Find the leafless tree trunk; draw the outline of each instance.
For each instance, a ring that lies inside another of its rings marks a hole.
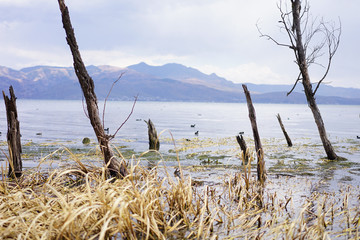
[[[257,126],[255,109],[254,108],[252,102],[251,97],[246,85],[242,85],[246,97],[249,114],[249,118],[251,122],[254,139],[255,144],[255,148],[257,155],[257,172],[258,180],[262,183],[264,183],[266,179],[266,173],[265,164],[262,146]]]
[[[291,12],[284,12],[283,9],[282,2],[280,1],[279,9],[281,14],[281,23],[289,38],[291,44],[286,44],[280,43],[270,36],[262,33],[258,27],[261,37],[265,37],[274,42],[278,45],[288,47],[293,50],[300,73],[293,87],[288,94],[289,95],[295,88],[298,82],[301,81],[303,85],[307,101],[313,115],[325,151],[328,159],[333,160],[337,159],[337,156],[327,136],[323,120],[316,102],[315,97],[316,92],[327,75],[331,65],[332,59],[338,48],[340,42],[341,30],[341,26],[337,28],[330,24],[322,21],[317,25],[309,19],[309,8],[308,1],[305,0],[303,6],[301,0],[291,0]],[[311,80],[310,82],[309,66],[314,63],[323,66],[323,64],[316,62],[319,57],[324,55],[326,53],[328,56],[327,63],[325,68],[325,72],[321,79],[317,83],[315,88],[313,91]],[[316,44],[312,44],[312,40],[318,40],[321,35],[324,39]]]
[[[22,150],[20,136],[20,128],[17,114],[16,99],[12,85],[9,89],[10,94],[10,98],[6,96],[3,90],[3,95],[6,109],[8,129],[7,134],[7,139],[9,151],[9,167],[8,176],[17,178],[21,177],[22,173],[22,163],[21,156]]]
[[[292,142],[289,136],[286,131],[284,126],[282,122],[280,114],[277,114],[276,116],[277,118],[283,133],[286,139],[287,143],[289,147],[292,147]]]
[[[66,39],[72,53],[74,64],[74,68],[83,92],[87,107],[88,116],[98,140],[104,159],[105,163],[109,170],[111,176],[120,178],[126,176],[128,173],[126,165],[124,161],[119,162],[114,155],[112,150],[110,146],[110,140],[111,136],[105,134],[104,128],[100,118],[99,113],[97,102],[97,98],[94,89],[94,83],[91,77],[90,77],[82,60],[70,19],[68,9],[63,0],[58,0],[59,5],[62,17],[63,26],[65,30],[66,34]]]

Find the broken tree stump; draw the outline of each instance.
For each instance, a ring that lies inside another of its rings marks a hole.
[[[292,142],[286,131],[281,119],[279,112],[276,116],[277,118],[283,133],[286,139],[287,143],[289,147],[292,147]]]
[[[245,141],[242,135],[243,134],[240,134],[236,136],[236,139],[243,153],[244,163],[247,164],[249,159],[249,155],[247,150],[247,146]]]
[[[3,94],[6,110],[8,130],[7,133],[7,138],[9,153],[9,167],[8,176],[13,178],[14,177],[19,178],[22,174],[22,163],[21,156],[22,150],[20,138],[20,128],[18,119],[16,103],[16,99],[12,85],[9,89],[10,95],[10,99],[3,90]]]
[[[257,126],[255,109],[254,108],[252,102],[251,97],[246,85],[242,84],[244,91],[246,97],[249,114],[249,118],[252,126],[253,135],[255,144],[255,148],[257,155],[257,173],[258,179],[262,184],[265,182],[266,178],[266,173],[265,164],[262,146],[260,139],[258,130]]]
[[[149,119],[148,121],[144,120],[147,124],[148,128],[149,146],[149,150],[154,150],[158,151],[160,147],[160,142],[158,138],[156,129],[152,121]]]

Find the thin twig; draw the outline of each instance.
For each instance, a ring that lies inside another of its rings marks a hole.
[[[257,23],[256,25],[257,29],[260,34],[260,37],[265,37],[269,40],[273,41],[276,44],[280,46],[288,47],[292,49],[293,49],[293,46],[286,44],[280,43],[269,35],[265,34],[262,33]]]
[[[339,21],[340,25],[338,29],[334,29],[334,27],[330,32],[327,27],[326,29],[325,23],[322,23],[322,26],[323,24],[325,28],[325,32],[328,43],[328,52],[329,56],[327,68],[323,76],[318,83],[313,93],[313,95],[315,95],[319,87],[322,82],[326,77],[327,76],[330,69],[331,63],[332,63],[332,59],[336,52],[340,43],[341,29],[341,22],[339,18]],[[335,32],[338,31],[338,35],[336,36],[335,37]]]
[[[115,137],[118,132],[128,120],[132,114],[134,110],[134,108],[138,98],[138,94],[137,97],[136,95],[134,101],[131,111],[125,120],[115,132],[114,134],[109,136],[109,140],[110,139],[116,138]]]
[[[118,79],[114,81],[105,99],[104,104],[103,110],[102,123],[103,127],[105,127],[104,120],[105,116],[105,112],[107,100],[114,86],[121,78],[125,73],[126,72],[122,72],[118,78]]]
[[[301,74],[301,72],[300,72],[296,81],[292,88],[287,94],[287,96],[290,95],[295,88],[297,84],[301,79],[302,81],[302,78],[300,78]]]

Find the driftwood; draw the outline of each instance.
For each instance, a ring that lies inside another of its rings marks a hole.
[[[97,98],[94,89],[94,83],[91,77],[90,77],[82,60],[70,19],[68,9],[63,0],[58,0],[59,5],[62,17],[63,27],[66,33],[66,39],[71,51],[73,58],[74,63],[73,63],[75,71],[82,89],[83,94],[86,102],[87,107],[87,111],[90,121],[98,140],[104,159],[105,163],[109,170],[111,176],[120,178],[126,176],[128,173],[125,161],[119,161],[114,155],[112,150],[110,146],[110,140],[111,136],[105,134],[104,128],[99,116],[99,112],[97,102]]]
[[[22,173],[22,165],[21,154],[22,150],[20,138],[20,128],[17,114],[16,99],[12,85],[9,89],[10,94],[10,98],[6,96],[3,90],[3,95],[6,109],[7,121],[8,128],[7,135],[7,139],[9,151],[9,167],[8,176],[11,177],[17,177],[15,178],[21,177]]]
[[[293,147],[291,146],[293,145],[291,140],[286,131],[281,119],[280,114],[277,114],[276,116],[280,125],[281,128],[286,139],[287,143],[289,147]]]
[[[243,157],[245,162],[245,164],[247,164],[249,159],[249,155],[247,150],[247,146],[245,141],[242,135],[243,134],[240,134],[236,136],[236,139],[243,153]]]
[[[249,114],[249,117],[252,127],[253,134],[257,156],[257,170],[258,180],[262,183],[264,183],[266,179],[266,175],[265,162],[263,156],[263,151],[262,147],[257,126],[255,109],[254,108],[252,102],[251,97],[246,85],[242,85],[246,97]]]
[[[147,121],[143,120],[147,123],[148,128],[149,144],[149,150],[154,150],[158,151],[160,147],[160,142],[158,138],[156,129],[152,121],[150,119]]]

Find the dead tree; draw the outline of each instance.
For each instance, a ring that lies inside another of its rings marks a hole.
[[[111,177],[115,177],[120,178],[126,176],[128,173],[126,163],[123,161],[120,162],[114,155],[112,150],[110,146],[110,140],[112,136],[105,134],[104,127],[102,123],[99,115],[99,111],[97,102],[97,98],[94,89],[94,82],[87,72],[85,65],[82,60],[70,19],[68,9],[63,0],[58,0],[59,5],[62,17],[63,28],[65,29],[66,35],[66,39],[71,51],[73,57],[74,65],[75,72],[78,78],[86,103],[87,109],[87,113],[91,124],[97,137],[104,159],[106,165],[109,170]]]
[[[270,36],[262,33],[258,27],[260,33],[260,37],[265,37],[280,46],[288,47],[294,52],[295,58],[295,62],[299,69],[299,75],[293,87],[288,93],[288,95],[294,90],[298,82],[302,82],[308,105],[311,110],[325,151],[329,160],[336,160],[337,156],[327,136],[323,120],[315,99],[315,95],[320,85],[326,77],[330,69],[331,63],[340,43],[341,29],[341,22],[337,29],[333,24],[322,21],[311,21],[309,13],[309,5],[307,0],[290,0],[291,4],[291,10],[284,10],[284,5],[281,0],[278,8],[281,14],[281,20],[279,21],[286,33],[289,39],[289,43],[280,43]],[[317,83],[314,90],[310,79],[309,66],[313,64],[323,66],[325,70],[323,75]],[[327,63],[321,64],[318,59],[323,56],[327,53]],[[320,42],[313,43],[312,40],[318,40],[321,38]]]
[[[292,147],[292,142],[289,136],[286,131],[281,119],[279,112],[276,116],[277,118],[283,133],[286,139],[287,143],[289,147]]]
[[[20,125],[18,119],[16,103],[16,99],[12,85],[9,89],[10,95],[10,99],[3,90],[3,96],[5,104],[6,110],[8,130],[7,133],[7,138],[9,153],[9,167],[8,176],[17,178],[21,177],[22,173],[22,163],[21,156],[22,150],[20,136]]]
[[[149,150],[154,150],[158,151],[160,147],[160,143],[159,138],[158,138],[156,129],[152,121],[150,119],[147,121],[143,120],[147,123],[148,128],[149,146]]]
[[[262,183],[264,183],[266,179],[266,173],[265,164],[262,146],[257,126],[255,109],[254,108],[252,102],[251,97],[246,85],[242,85],[246,97],[249,114],[249,118],[251,123],[253,134],[255,144],[255,148],[257,155],[257,172],[258,180]]]

